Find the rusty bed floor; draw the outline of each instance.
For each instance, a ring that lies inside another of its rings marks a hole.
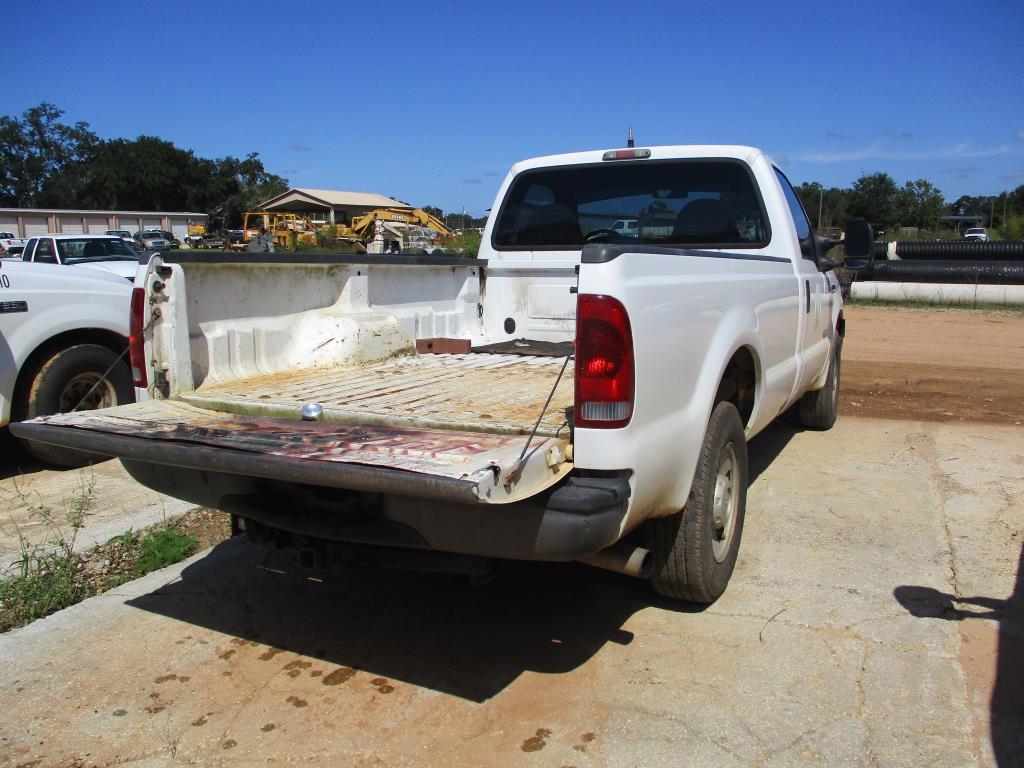
[[[303,404],[314,402],[322,405],[327,420],[348,423],[459,429],[502,434],[520,434],[531,430],[562,368],[564,358],[471,353],[446,355],[422,355],[397,358],[367,366],[308,370],[270,375],[260,375],[234,381],[204,383],[197,391],[179,397],[196,406],[243,414],[295,418]],[[573,403],[573,365],[568,364],[538,430],[538,435],[555,436],[565,423],[565,408]]]

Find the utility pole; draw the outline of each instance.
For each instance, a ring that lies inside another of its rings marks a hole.
[[[994,196],[990,200],[990,221],[989,228],[994,228]]]
[[[822,214],[823,200],[823,186],[819,184],[819,211],[817,229],[819,232],[821,229]]]

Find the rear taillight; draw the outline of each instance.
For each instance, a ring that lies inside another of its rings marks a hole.
[[[145,361],[144,318],[144,313],[146,298],[146,292],[144,288],[134,288],[131,299],[129,353],[133,382],[136,387],[146,388],[148,384]]]
[[[578,298],[575,362],[575,426],[587,428],[619,428],[628,424],[632,415],[634,402],[634,367],[633,344],[630,323],[625,308],[618,300],[608,296],[580,294]]]

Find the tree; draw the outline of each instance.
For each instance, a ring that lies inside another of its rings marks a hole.
[[[818,226],[819,203],[821,210],[821,216],[820,225],[822,229],[828,229],[842,227],[847,217],[847,205],[848,191],[833,187],[825,189],[818,182],[802,183],[796,190],[813,225]]]
[[[0,204],[9,207],[31,207],[41,205],[40,192],[70,165],[88,158],[100,141],[84,121],[69,125],[59,121],[64,111],[47,102],[42,102],[37,106],[26,110],[20,118],[6,116],[0,117]]]
[[[898,223],[898,196],[899,190],[895,182],[889,174],[882,172],[861,176],[855,183],[849,195],[848,209],[851,216],[861,218],[872,224],[876,229],[889,230]]]
[[[897,209],[897,222],[903,226],[909,226],[927,229],[937,228],[941,220],[945,204],[941,192],[928,181],[919,179],[913,182],[908,181],[902,189],[898,192],[896,201]]]

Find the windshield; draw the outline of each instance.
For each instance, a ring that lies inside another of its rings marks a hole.
[[[138,254],[118,238],[84,238],[80,239],[63,239],[56,241],[62,263],[71,264],[95,261],[138,261]]]
[[[984,234],[985,230],[980,228],[971,228],[967,230],[967,234]]]
[[[767,219],[750,170],[740,161],[724,159],[701,160],[637,161],[543,169],[521,173],[511,185],[493,232],[493,244],[500,249],[532,249],[579,248],[587,242],[631,243],[667,246],[760,247],[768,243]]]
[[[8,232],[0,232],[0,239],[17,239],[14,233]]]

